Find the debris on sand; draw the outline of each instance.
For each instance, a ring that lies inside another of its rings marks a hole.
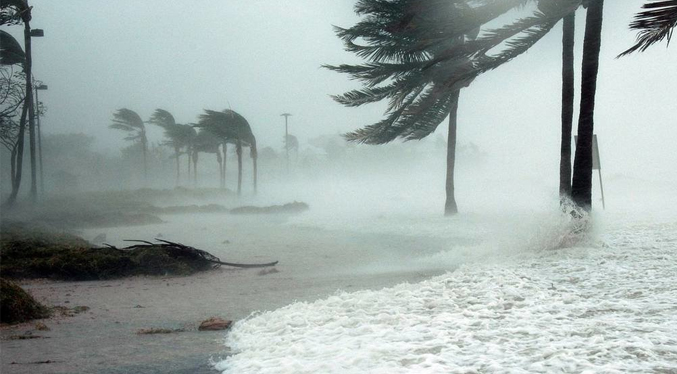
[[[247,206],[238,207],[230,210],[230,214],[295,214],[303,212],[309,209],[308,203],[300,202],[294,201],[294,202],[281,205],[274,205],[265,207]]]
[[[233,321],[223,319],[218,317],[211,317],[201,323],[198,329],[200,331],[213,331],[224,330],[230,327]]]
[[[185,329],[178,328],[178,329],[155,328],[154,328],[150,328],[146,329],[141,329],[137,330],[136,334],[141,335],[163,334],[176,333],[185,331]]]

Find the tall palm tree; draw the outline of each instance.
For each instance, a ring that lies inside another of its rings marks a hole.
[[[562,57],[562,97],[561,120],[560,170],[560,181],[559,185],[560,203],[562,204],[571,197],[571,150],[574,104],[574,47],[575,25],[575,11],[563,18]]]
[[[220,112],[211,110],[205,110],[205,113],[201,114],[197,126],[208,129],[222,139],[224,146],[224,154],[225,156],[226,143],[235,144],[238,161],[238,185],[237,190],[239,195],[241,194],[242,174],[242,147],[250,147],[250,153],[253,163],[253,185],[255,193],[257,189],[257,156],[256,139],[247,120],[238,113],[229,109]]]
[[[164,128],[164,134],[167,139],[166,144],[170,146],[174,149],[174,154],[176,161],[176,184],[178,187],[180,180],[180,156],[184,148],[187,150],[184,152],[190,156],[191,152],[190,148],[193,141],[197,134],[194,128],[189,125],[177,124],[173,116],[168,111],[161,109],[156,109],[148,122]]]
[[[144,178],[147,178],[147,158],[148,142],[146,134],[144,122],[138,114],[134,111],[126,108],[123,108],[116,111],[113,115],[112,123],[109,127],[127,132],[128,134],[125,140],[139,142],[142,147],[144,171]]]
[[[578,137],[575,155],[572,185],[572,199],[577,206],[588,211],[592,208],[592,177],[593,155],[594,114],[597,76],[599,68],[599,59],[601,44],[601,35],[603,15],[603,0],[590,0],[588,3],[583,50],[582,76],[580,106],[578,125]]]
[[[574,47],[575,25],[575,8],[573,8],[570,13],[563,18],[562,53],[562,89],[561,98],[562,102],[561,113],[561,132],[559,184],[560,204],[563,205],[571,198],[571,145],[574,107]],[[561,7],[571,4],[581,3],[576,0],[539,0],[537,5],[539,10],[545,14],[558,14]]]
[[[364,83],[364,88],[333,97],[338,102],[347,106],[357,106],[383,100],[389,101],[385,119],[345,135],[348,140],[370,144],[384,144],[399,138],[406,140],[419,140],[431,134],[444,119],[449,115],[449,134],[447,154],[447,170],[445,214],[450,215],[457,211],[454,193],[454,173],[457,114],[459,91],[470,84],[478,75],[495,68],[523,53],[547,33],[565,15],[565,10],[557,6],[551,14],[545,15],[540,12],[509,25],[485,32],[475,39],[481,27],[508,11],[525,4],[528,0],[481,0],[479,6],[473,6],[474,1],[416,0],[360,0],[355,8],[357,14],[363,16],[362,20],[349,29],[336,28],[336,34],[344,41],[345,49],[369,61],[362,65],[325,66],[329,69],[348,74]],[[497,54],[487,53],[503,44],[507,46]],[[358,44],[359,39],[364,45]]]
[[[619,55],[619,57],[627,55],[636,51],[643,52],[652,45],[665,40],[669,42],[675,27],[677,27],[677,0],[664,0],[658,1],[652,0],[645,3],[642,8],[645,9],[638,13],[630,25],[630,29],[638,31],[637,42],[630,48]]]

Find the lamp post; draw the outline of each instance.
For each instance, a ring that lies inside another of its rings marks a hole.
[[[293,115],[289,113],[284,113],[280,115],[284,117],[285,117],[285,139],[286,163],[287,173],[289,173],[289,154],[288,133],[288,117]]]
[[[35,101],[37,105],[37,124],[38,146],[39,169],[40,171],[40,182],[41,194],[44,198],[44,183],[43,160],[42,154],[41,135],[40,112],[40,103],[38,93],[39,90],[48,90],[48,86],[40,82],[36,82],[35,91]]]
[[[26,60],[24,70],[26,77],[26,100],[28,101],[29,115],[29,127],[30,133],[29,142],[30,146],[31,174],[31,186],[30,195],[33,202],[37,201],[37,176],[36,169],[37,169],[35,153],[35,112],[32,82],[32,58],[31,37],[44,37],[44,30],[40,29],[31,29],[29,22],[31,18],[31,8],[28,8],[28,11],[23,14],[25,50]],[[26,1],[26,6],[28,5]]]

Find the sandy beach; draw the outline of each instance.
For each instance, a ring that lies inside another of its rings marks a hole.
[[[199,322],[213,316],[237,321],[256,311],[273,310],[296,301],[313,301],[342,290],[378,289],[404,282],[416,282],[450,270],[444,264],[406,267],[401,266],[415,257],[444,250],[450,245],[443,238],[321,229],[288,223],[289,218],[281,216],[235,216],[224,214],[204,214],[197,216],[163,216],[164,224],[81,231],[82,236],[89,240],[101,233],[106,233],[108,243],[119,246],[125,245],[124,239],[151,239],[159,236],[209,251],[227,262],[264,262],[280,260],[275,270],[223,268],[186,277],[140,277],[103,281],[77,282],[27,281],[21,284],[44,304],[69,307],[88,306],[88,310],[70,317],[58,315],[43,321],[50,331],[37,331],[33,323],[2,328],[2,373],[215,373],[209,363],[230,353],[223,343],[226,332],[197,332]],[[136,331],[147,328],[185,329],[187,331],[168,334],[138,335]],[[27,334],[45,337],[38,339],[8,340],[13,336]],[[413,243],[424,252],[411,253]]]

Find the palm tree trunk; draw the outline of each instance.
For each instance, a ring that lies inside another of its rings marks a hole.
[[[227,142],[226,144],[224,141],[222,150],[223,158],[223,162],[222,171],[221,176],[222,174],[221,187],[223,189],[225,189],[226,185],[226,180],[227,160]]]
[[[26,77],[26,101],[28,105],[29,137],[31,172],[31,184],[30,195],[33,202],[37,201],[37,170],[36,147],[35,117],[33,97],[32,78],[32,63],[30,27],[29,17],[24,17],[25,60],[24,70]]]
[[[25,137],[26,122],[28,111],[28,101],[24,98],[24,105],[22,110],[22,114],[20,118],[19,131],[17,138],[17,142],[16,149],[17,147],[16,162],[16,172],[12,181],[12,191],[6,203],[7,206],[11,206],[15,203],[21,185],[23,165],[23,156]]]
[[[180,158],[179,160],[180,154],[180,149],[177,147],[175,147],[176,165],[176,186],[178,187],[180,184]]]
[[[196,189],[197,187],[198,180],[197,177],[197,168],[198,160],[199,156],[197,151],[194,151],[192,156],[193,166],[193,171],[194,175],[193,182]]]
[[[257,191],[257,150],[255,145],[252,145],[251,151],[251,155],[253,162],[253,186],[254,192],[256,195]]]
[[[601,43],[601,35],[603,15],[603,0],[591,0],[587,8],[583,56],[580,111],[578,125],[578,137],[575,155],[572,186],[572,199],[580,207],[588,211],[592,208],[592,168],[593,164],[592,147],[594,128],[594,117],[596,86],[599,67],[599,58]]]
[[[217,146],[215,150],[215,153],[217,161],[219,168],[219,184],[220,188],[223,188],[223,159],[221,155],[221,152],[218,146]]]
[[[453,104],[449,116],[449,127],[447,147],[447,161],[446,184],[446,191],[445,214],[447,216],[457,214],[458,210],[454,194],[455,194],[454,179],[455,157],[457,130],[457,114],[459,95],[459,91],[455,91],[452,95]]]
[[[238,171],[238,176],[237,193],[239,197],[241,195],[242,173],[242,145],[240,140],[237,141],[236,150],[237,155]]]
[[[187,148],[187,163],[188,161],[187,168],[187,180],[188,186],[190,183],[191,173],[192,153],[193,151],[189,148]]]
[[[147,139],[145,134],[145,130],[142,130],[142,149],[143,153],[144,173],[144,180],[147,184],[147,170],[148,172],[147,163]]]
[[[563,19],[562,60],[562,97],[561,120],[561,139],[560,162],[560,182],[559,186],[560,204],[562,204],[571,197],[571,143],[574,103],[574,42],[575,20],[575,13],[574,11]]]

